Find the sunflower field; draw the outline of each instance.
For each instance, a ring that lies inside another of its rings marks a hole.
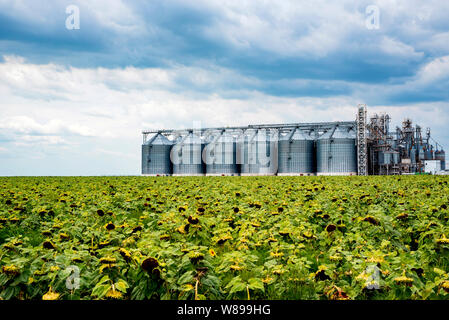
[[[382,177],[37,177],[0,178],[0,299],[48,300],[65,299],[202,299],[285,299],[383,299],[449,299],[449,193],[448,178],[444,176],[390,176]]]

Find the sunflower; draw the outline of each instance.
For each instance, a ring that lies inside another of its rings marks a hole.
[[[266,284],[268,284],[274,281],[274,278],[269,277],[269,275],[266,276],[266,277],[262,279],[262,282]]]
[[[122,293],[114,289],[109,289],[105,296],[108,298],[115,299],[121,299],[122,297]]]
[[[47,236],[51,236],[52,234],[51,230],[44,230],[42,233],[42,235]]]
[[[117,265],[112,263],[110,264],[102,264],[100,267],[100,273],[102,273],[104,269],[111,269],[117,267]]]
[[[129,261],[131,258],[131,253],[127,250],[124,248],[120,248],[119,251],[120,255],[127,261]]]
[[[159,265],[159,261],[157,259],[150,257],[142,261],[141,266],[142,269],[148,273],[152,273]]]
[[[166,234],[164,234],[160,236],[160,240],[166,240],[170,239],[170,235]]]
[[[326,226],[326,231],[330,233],[331,232],[335,231],[337,229],[336,225],[332,224],[330,224]]]
[[[371,224],[375,225],[379,225],[379,223],[377,219],[372,216],[369,215],[365,217],[364,216],[363,221],[369,222]]]
[[[54,244],[50,241],[44,241],[43,244],[43,248],[51,250],[56,248],[55,247]]]
[[[116,258],[107,256],[108,257],[104,257],[100,258],[100,263],[103,264],[112,264],[116,262],[117,262]]]
[[[188,256],[192,263],[196,263],[203,259],[204,259],[204,255],[201,252],[197,251],[193,251],[188,253]]]
[[[276,268],[271,272],[275,275],[281,275],[286,271],[281,268],[283,267],[278,267]]]
[[[51,272],[56,272],[60,270],[61,269],[57,266],[51,266],[50,269]]]
[[[278,250],[274,251],[276,252],[270,252],[270,255],[275,258],[278,258],[283,256],[284,255],[283,252],[278,252]]]
[[[402,275],[403,276],[401,276],[394,278],[394,280],[397,284],[401,285],[402,284],[407,286],[411,286],[413,284],[414,280],[412,278],[408,278],[405,274],[405,270]]]
[[[441,283],[441,287],[447,292],[449,292],[449,280],[445,280]]]
[[[98,215],[100,216],[104,216],[104,211],[102,209],[98,209],[97,212]]]
[[[138,225],[139,226],[134,227],[132,231],[132,233],[135,233],[142,230],[142,226]]]
[[[307,231],[304,232],[303,235],[305,238],[310,239],[314,237],[312,232],[307,230]]]
[[[230,268],[231,270],[236,271],[240,271],[244,269],[243,267],[237,264],[233,264],[235,265],[231,265]]]
[[[58,300],[58,299],[60,295],[61,294],[52,291],[51,286],[49,290],[46,294],[43,295],[42,300]]]
[[[71,260],[73,263],[82,263],[83,262],[82,258],[78,257],[76,257]]]
[[[98,246],[99,248],[103,248],[111,244],[111,241],[109,240],[103,240],[105,241],[101,241]]]
[[[337,254],[338,255],[330,255],[329,258],[331,261],[337,262],[342,260],[343,259],[342,256],[341,256]]]
[[[199,223],[199,219],[196,217],[189,216],[188,218],[188,222],[193,225],[197,224]]]
[[[3,266],[2,269],[3,273],[4,273],[11,276],[15,276],[19,274],[20,274],[20,270],[17,266],[13,265],[9,265],[11,266]]]
[[[183,225],[179,227],[175,230],[178,232],[182,234],[186,234],[188,232],[188,228],[185,227],[187,226]]]
[[[115,225],[111,222],[107,223],[104,227],[109,231],[113,230],[115,229]]]
[[[436,243],[439,244],[449,244],[449,239],[443,234],[442,238],[436,240]]]
[[[402,213],[398,215],[397,214],[396,219],[400,220],[404,220],[404,219],[408,218],[408,214],[406,213]]]
[[[60,233],[62,234],[59,234],[60,239],[62,240],[66,240],[70,238],[70,237],[69,235],[65,233]]]
[[[326,280],[331,280],[331,279],[326,273],[327,267],[322,265],[320,267],[319,265],[318,271],[314,274],[315,280],[323,281]]]
[[[224,235],[226,236],[223,236],[216,241],[218,245],[219,244],[224,244],[227,240],[231,240],[232,238],[232,237],[228,235]]]
[[[211,250],[210,248],[209,253],[212,257],[215,257],[216,256],[216,252],[212,249]]]

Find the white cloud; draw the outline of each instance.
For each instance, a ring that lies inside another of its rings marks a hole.
[[[136,68],[94,69],[66,68],[52,64],[40,65],[28,63],[19,57],[10,58],[0,64],[0,140],[7,141],[1,146],[18,159],[30,157],[43,160],[41,170],[50,174],[57,164],[61,166],[58,172],[76,174],[95,173],[138,174],[140,169],[141,130],[149,128],[179,128],[191,127],[194,121],[200,121],[204,127],[266,123],[335,121],[354,121],[357,104],[363,102],[363,95],[357,96],[361,92],[368,95],[390,94],[405,89],[399,86],[386,86],[351,84],[360,91],[354,95],[323,97],[275,97],[247,87],[260,85],[259,80],[241,76],[236,72],[214,66],[205,68],[176,66],[166,70],[154,68],[140,69]],[[446,128],[448,103],[413,104],[405,108],[395,106],[369,107],[369,112],[387,111],[399,122],[408,115],[417,120],[424,127],[433,127],[436,140],[449,141]],[[448,58],[443,58],[429,63],[411,80],[418,86],[419,79],[427,85],[444,77]],[[224,98],[220,93],[228,94],[229,92],[246,98]],[[324,87],[336,82],[325,82],[319,83]],[[298,79],[298,85],[305,84],[303,79]],[[80,167],[83,160],[88,168]]]
[[[77,135],[89,137],[94,135],[92,130],[85,126],[78,124],[72,123],[68,120],[64,121],[57,119],[53,119],[43,124],[39,123],[34,119],[27,116],[16,116],[0,120],[0,128],[18,134],[32,134],[40,136],[43,135],[60,135],[65,134],[72,135]]]

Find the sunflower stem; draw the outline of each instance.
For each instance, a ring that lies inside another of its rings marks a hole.
[[[199,279],[197,279],[195,286],[195,300],[199,300],[198,297],[198,289]]]

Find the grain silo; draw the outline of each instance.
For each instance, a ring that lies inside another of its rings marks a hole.
[[[445,171],[444,170],[446,169],[445,162],[445,151],[443,150],[439,150],[435,151],[435,160],[440,160],[441,164],[441,170]]]
[[[205,145],[199,134],[193,132],[189,132],[172,147],[171,154],[171,160],[173,164],[173,176],[189,176],[204,175],[205,171],[204,169],[204,165],[202,161],[202,153]]]
[[[422,173],[425,169],[425,161],[439,160],[445,169],[445,154],[439,143],[433,139],[429,127],[424,137],[421,127],[413,124],[410,119],[405,119],[395,131],[390,131],[390,118],[389,114],[374,115],[368,119],[366,105],[360,104],[353,121],[303,123],[253,124],[245,126],[232,126],[194,129],[190,128],[176,130],[168,129],[153,129],[143,131],[142,162],[142,174],[167,175],[170,171],[167,164],[157,166],[155,146],[159,140],[163,140],[162,145],[171,144],[164,137],[169,138],[173,145],[170,155],[174,175],[235,175],[239,172],[243,175],[309,175],[315,172],[319,175],[388,175]],[[227,134],[234,136],[240,134],[237,142]],[[206,143],[209,147],[203,157]],[[432,139],[437,145],[430,144]],[[202,141],[200,137],[209,137]],[[146,142],[151,135],[151,141]],[[315,149],[315,153],[309,151]]]
[[[171,175],[172,171],[172,167],[170,159],[170,151],[174,143],[158,132],[149,140],[142,145],[142,175],[158,175],[162,176],[167,175]]]
[[[310,133],[297,128],[295,128],[288,134],[279,138],[278,163],[278,175],[313,175],[315,171],[315,147],[314,138]]]
[[[240,172],[242,176],[249,175],[275,175],[277,172],[278,155],[277,148],[277,131],[273,131],[262,129],[257,130],[249,129],[244,132],[241,140],[238,145],[240,156],[238,160],[241,165],[241,170]]]
[[[317,154],[317,175],[357,175],[357,158],[356,137],[354,129],[350,127],[341,127],[336,125],[333,129],[329,130],[320,136],[317,141],[317,146],[316,150]]]
[[[235,137],[225,131],[223,131],[211,136],[210,141],[206,145],[203,152],[203,160],[206,165],[206,175],[211,176],[235,176],[239,174],[237,162],[237,142]]]

